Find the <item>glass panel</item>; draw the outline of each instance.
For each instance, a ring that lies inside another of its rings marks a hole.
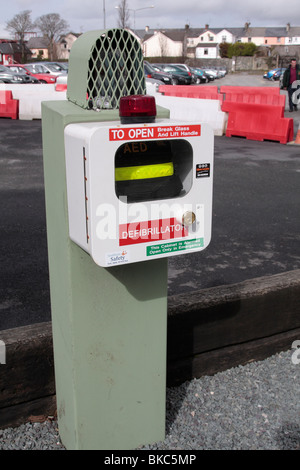
[[[193,151],[189,141],[181,140],[134,141],[125,143],[118,148],[115,157],[115,189],[117,197],[129,203],[136,202],[180,197],[188,193],[192,185],[192,173]]]

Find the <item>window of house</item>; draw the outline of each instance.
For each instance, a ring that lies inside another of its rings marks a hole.
[[[265,38],[265,44],[269,43],[268,42],[267,38],[266,40]]]
[[[208,55],[208,49],[204,49],[204,55]]]
[[[248,43],[250,43],[252,38],[250,37],[248,37]]]

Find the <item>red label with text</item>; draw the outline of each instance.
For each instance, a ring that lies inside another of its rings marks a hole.
[[[169,219],[163,219],[125,224],[121,224],[119,227],[119,244],[120,246],[165,240],[177,238],[182,238],[188,236],[188,232],[181,224],[177,222],[175,218],[171,218]]]
[[[155,127],[147,126],[143,127],[125,128],[127,127],[109,129],[109,141],[138,140],[157,139],[178,138],[197,137],[201,135],[201,125],[177,125],[175,126],[161,126]]]

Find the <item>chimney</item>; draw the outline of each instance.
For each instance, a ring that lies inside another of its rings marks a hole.
[[[290,23],[287,23],[286,27],[286,31],[289,32],[290,30]]]
[[[145,26],[145,31],[148,32],[149,30],[149,26]]]
[[[244,27],[246,32],[247,30],[248,32],[249,27],[251,23],[250,22],[246,22]]]
[[[209,25],[207,24],[205,24],[205,30],[208,30],[209,29]]]
[[[186,31],[189,30],[189,24],[187,24],[186,23],[185,28]]]

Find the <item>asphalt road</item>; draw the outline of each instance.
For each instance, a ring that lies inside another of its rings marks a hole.
[[[300,147],[270,142],[258,142],[237,138],[215,137],[215,166],[212,240],[206,251],[169,258],[169,295],[199,290],[203,288],[233,283],[261,276],[280,273],[300,268]],[[44,195],[41,126],[41,121],[16,121],[1,119],[0,124],[0,193],[1,197],[0,212],[1,247],[0,254],[0,330],[51,320],[50,311]],[[292,116],[299,119],[300,111]]]

